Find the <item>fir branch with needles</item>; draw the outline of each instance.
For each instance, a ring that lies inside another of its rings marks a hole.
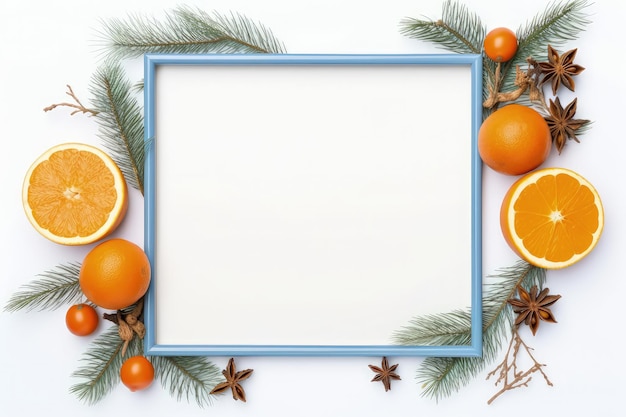
[[[483,54],[483,100],[490,95],[489,87],[495,88],[499,91],[515,88],[516,66],[525,66],[528,56],[540,60],[545,59],[548,44],[559,46],[571,40],[575,40],[590,22],[585,12],[589,5],[587,0],[576,0],[561,2],[555,1],[549,4],[546,9],[517,30],[518,48],[514,57],[499,68],[498,85],[494,85],[497,63],[487,58],[483,51],[483,42],[487,29],[476,14],[463,5],[453,0],[446,0],[442,7],[442,16],[439,20],[406,18],[400,22],[400,32],[408,37],[432,43],[446,50],[455,53]],[[527,100],[527,96],[522,96],[519,101]],[[485,116],[490,113],[486,110]]]
[[[486,26],[482,24],[480,17],[465,6],[453,0],[447,0],[442,7],[442,18],[437,20],[406,18],[400,22],[400,32],[408,37],[434,43],[442,48],[455,53],[480,54],[482,49],[482,44],[486,31]]]
[[[120,379],[120,369],[125,359],[133,356],[142,354],[142,340],[134,336],[127,345],[125,356],[122,353],[125,343],[120,337],[117,326],[112,326],[95,339],[90,347],[81,359],[84,364],[72,373],[72,377],[82,379],[82,381],[73,385],[69,390],[80,400],[90,405],[99,402],[119,385]],[[178,400],[184,399],[189,402],[193,400],[201,407],[211,404],[213,396],[209,394],[214,386],[223,379],[218,368],[205,357],[191,356],[187,357],[173,356],[150,356],[149,359],[155,368],[155,378],[159,379],[163,388],[169,391],[170,395]]]
[[[178,400],[184,399],[191,403],[192,398],[200,407],[212,404],[213,396],[209,393],[218,383],[223,381],[223,377],[220,370],[211,362],[206,357],[192,356],[158,356],[156,357],[151,357],[155,370],[156,377],[158,377],[163,388],[169,391],[170,395]]]
[[[114,19],[103,22],[99,43],[107,57],[117,60],[138,57],[145,53],[186,53],[190,54],[209,53],[285,53],[285,46],[264,25],[255,22],[240,14],[223,15],[218,13],[209,13],[200,9],[186,6],[180,6],[166,13],[164,21],[142,15],[129,15],[126,20]]]
[[[510,331],[513,321],[513,313],[507,301],[513,296],[518,285],[528,289],[534,285],[542,285],[545,280],[545,270],[531,265],[522,260],[512,266],[501,270],[496,274],[486,278],[483,299],[483,357],[450,358],[433,357],[425,358],[417,372],[417,378],[424,388],[422,395],[438,400],[452,395],[484,369],[487,364],[495,359]],[[409,325],[394,334],[394,343],[402,345],[468,345],[471,338],[470,318],[469,313],[459,311],[430,316],[414,318]]]
[[[506,63],[502,68],[502,89],[509,89],[514,88],[515,78],[515,66],[524,65],[528,57],[532,57],[539,62],[547,59],[548,44],[557,47],[563,46],[566,42],[576,40],[585,29],[587,25],[591,23],[586,12],[589,5],[588,0],[574,0],[562,2],[554,1],[547,6],[545,10],[517,29],[516,34],[518,41],[518,48],[514,58]],[[496,65],[492,60],[488,68],[493,74]]]
[[[73,385],[70,389],[71,393],[76,395],[78,399],[90,405],[94,404],[100,401],[114,389],[120,383],[120,369],[124,359],[121,354],[125,342],[120,338],[117,326],[111,326],[94,340],[81,359],[84,364],[72,373],[72,377],[82,379],[82,381]],[[126,357],[141,354],[142,350],[141,340],[134,337],[127,346]]]
[[[110,152],[113,159],[119,167],[128,183],[143,194],[144,167],[145,157],[144,122],[142,108],[133,94],[133,85],[127,78],[120,64],[108,62],[98,69],[92,79],[91,90],[93,97],[94,108],[98,113],[96,120],[99,125],[99,135],[105,146]]]
[[[431,43],[443,49],[454,53],[467,54],[482,54],[483,42],[487,29],[477,14],[471,11],[465,6],[454,0],[448,0],[443,3],[441,18],[436,20],[426,19],[405,18],[400,23],[400,33],[408,37]],[[483,72],[483,82],[486,86],[488,80],[488,72]],[[489,92],[484,88],[483,93],[483,100],[488,97]],[[488,65],[488,59],[483,55],[483,65]]]
[[[80,302],[83,297],[79,284],[78,278],[80,270],[80,264],[76,263],[60,264],[53,269],[46,271],[39,275],[39,278],[25,285],[19,290],[13,294],[5,306],[3,311],[12,312],[23,310],[30,311],[37,310],[41,311],[46,310],[55,310],[63,306]]]

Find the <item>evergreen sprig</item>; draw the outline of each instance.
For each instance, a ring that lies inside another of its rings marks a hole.
[[[66,305],[80,302],[83,297],[79,284],[78,278],[80,270],[80,263],[60,264],[53,269],[46,271],[39,275],[40,278],[32,281],[13,294],[5,306],[3,311],[12,312],[23,310],[29,311],[36,310],[54,310]]]
[[[547,45],[551,44],[555,48],[561,46],[567,42],[578,39],[580,33],[584,31],[587,25],[591,22],[584,10],[590,5],[587,0],[575,0],[567,2],[553,2],[542,12],[525,24],[519,27],[516,34],[518,38],[518,50],[517,54],[522,60],[531,55],[541,60],[547,59]]]
[[[155,368],[155,374],[159,379],[162,386],[169,391],[171,396],[176,398],[179,401],[184,398],[189,402],[193,399],[201,407],[211,404],[213,397],[210,393],[216,384],[223,381],[223,377],[219,369],[205,357],[191,356],[159,356],[150,358]]]
[[[452,0],[448,0],[443,3],[441,19],[437,20],[406,18],[400,22],[400,32],[406,36],[433,43],[444,49],[455,53],[480,54],[482,50],[482,45],[486,32],[486,26],[482,24],[480,17],[475,13],[471,12],[466,6]]]
[[[97,403],[106,397],[120,383],[120,369],[125,359],[137,355],[142,355],[142,341],[135,336],[129,343],[124,357],[122,357],[122,350],[124,342],[119,335],[117,326],[111,326],[95,339],[81,359],[84,364],[72,373],[72,377],[82,379],[82,381],[73,385],[69,390],[80,400],[90,405]],[[155,378],[159,379],[162,386],[170,392],[171,396],[178,400],[185,399],[189,402],[193,399],[201,407],[211,404],[212,398],[211,391],[215,385],[223,380],[220,370],[206,358],[194,356],[187,357],[173,356],[148,356],[155,369]]]
[[[574,0],[570,1],[553,1],[541,12],[517,30],[518,48],[515,57],[501,66],[502,84],[499,88],[506,90],[514,88],[516,65],[527,66],[526,59],[531,56],[537,60],[546,60],[548,43],[556,47],[576,38],[589,22],[585,10],[589,5],[587,0]],[[482,54],[484,71],[483,80],[483,99],[489,95],[488,87],[492,84],[497,64],[485,56],[483,49],[483,42],[487,29],[478,16],[463,5],[453,0],[448,0],[443,3],[441,20],[406,18],[400,21],[400,32],[408,37],[432,43],[450,52],[457,53]]]
[[[73,372],[71,376],[84,380],[70,387],[70,392],[76,395],[78,399],[92,405],[100,401],[120,383],[120,368],[124,359],[121,354],[124,341],[120,338],[117,326],[111,326],[96,338],[93,341],[90,347],[84,354],[82,360],[85,364]],[[126,357],[142,354],[141,341],[135,336],[127,346]]]
[[[90,89],[93,96],[92,102],[97,113],[95,118],[99,126],[99,135],[105,146],[110,152],[113,159],[120,168],[127,182],[143,194],[145,150],[144,133],[144,122],[142,108],[134,96],[132,83],[128,80],[121,65],[110,62],[107,62],[99,68],[92,78]]]
[[[113,19],[103,22],[103,28],[100,34],[100,43],[107,57],[117,60],[138,57],[145,53],[187,53],[191,54],[206,53],[285,53],[285,46],[266,27],[240,14],[232,13],[228,15],[207,12],[200,9],[186,6],[180,6],[166,13],[164,21],[160,21],[152,17],[131,14],[127,19]]]
[[[471,312],[464,310],[457,310],[446,313],[436,314],[417,317],[410,320],[409,324],[393,335],[393,339],[396,344],[407,345],[429,345],[434,346],[457,345],[469,345],[471,342]]]
[[[516,34],[518,41],[518,47],[515,57],[504,66],[502,70],[503,81],[502,88],[507,89],[514,88],[515,74],[515,65],[526,66],[526,58],[531,57],[538,61],[545,61],[547,57],[547,46],[551,45],[556,48],[563,46],[566,42],[578,39],[580,34],[590,22],[585,11],[589,4],[587,0],[573,0],[564,2],[554,1],[548,5],[544,11],[539,13],[529,21],[518,28]],[[495,63],[489,61],[490,68],[495,69]]]
[[[545,281],[545,270],[531,265],[522,260],[512,266],[501,270],[497,274],[487,277],[484,287],[483,304],[483,357],[455,358],[430,357],[424,359],[417,372],[417,379],[425,389],[421,394],[438,400],[451,395],[472,380],[487,364],[495,359],[510,331],[513,321],[513,313],[507,302],[514,295],[518,284],[527,289],[535,285],[541,286]],[[468,313],[459,311],[437,315],[414,318],[409,325],[395,334],[394,339],[397,344],[410,345],[418,344],[429,345],[468,345],[471,339],[470,317]]]

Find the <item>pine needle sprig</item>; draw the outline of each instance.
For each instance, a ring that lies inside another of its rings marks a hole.
[[[126,77],[123,69],[119,64],[108,62],[99,68],[92,78],[91,90],[94,106],[98,113],[95,118],[99,126],[99,135],[105,146],[110,152],[113,159],[120,168],[127,182],[143,194],[144,167],[145,155],[144,130],[144,122],[142,108],[133,94],[133,87],[131,83]]]
[[[4,311],[9,312],[13,312],[21,310],[32,311],[55,310],[63,306],[80,302],[83,297],[79,284],[78,278],[81,265],[77,263],[60,264],[53,269],[46,271],[39,275],[39,278],[25,285],[19,290],[13,294],[5,306]]]
[[[114,19],[103,22],[103,28],[100,33],[100,44],[107,57],[117,60],[137,57],[147,53],[186,53],[190,54],[209,53],[285,53],[285,46],[264,25],[255,22],[240,14],[223,15],[216,13],[209,13],[198,8],[180,6],[166,13],[164,21],[141,15],[129,15],[126,20]]]
[[[478,358],[447,358],[433,357],[425,358],[417,372],[417,379],[424,389],[422,395],[438,400],[449,396],[471,381],[487,364],[495,359],[510,331],[513,321],[513,314],[507,300],[513,296],[518,284],[528,289],[533,285],[542,285],[545,280],[545,270],[533,266],[523,261],[519,261],[511,267],[502,269],[496,274],[486,278],[483,300],[483,356]],[[470,313],[462,311],[454,312],[424,317],[418,317],[412,320],[410,325],[396,333],[395,338],[396,343],[407,345],[419,343],[426,345],[469,345],[471,338]]]
[[[455,53],[480,54],[482,50],[482,45],[486,32],[486,26],[482,24],[480,17],[475,13],[471,12],[467,7],[453,0],[448,0],[442,4],[442,18],[437,20],[406,18],[400,22],[400,33],[408,37],[430,42],[442,48]]]
[[[469,345],[471,342],[471,312],[462,310],[457,310],[447,313],[435,314],[418,317],[412,319],[407,326],[395,333],[392,338],[395,344],[406,345],[426,345],[435,346],[458,345]]]
[[[96,338],[81,359],[85,364],[72,373],[72,377],[84,379],[70,388],[70,392],[76,395],[78,399],[90,405],[94,404],[100,401],[120,383],[120,369],[124,359],[142,353],[142,342],[135,336],[128,345],[125,358],[121,354],[124,342],[119,335],[117,326],[111,326]]]
[[[575,40],[590,22],[584,10],[589,6],[587,0],[574,0],[564,2],[552,1],[545,10],[517,29],[516,34],[518,41],[518,49],[514,59],[506,63],[502,69],[502,90],[515,89],[515,68],[518,64],[523,67],[527,65],[526,58],[531,57],[537,61],[546,61],[549,44],[556,48],[570,41]],[[488,68],[495,69],[495,65],[492,61]],[[523,100],[528,100],[525,95]]]
[[[184,398],[189,402],[193,400],[201,407],[211,404],[213,397],[210,393],[214,386],[223,381],[223,377],[219,369],[205,357],[191,356],[187,357],[179,356],[154,356],[151,360],[155,368],[155,374],[159,379],[162,386],[169,391],[170,395],[179,401]]]
[[[579,35],[590,22],[587,15],[584,11],[589,5],[587,0],[574,0],[566,2],[553,2],[543,11],[517,30],[518,44],[517,56],[524,61],[527,57],[531,56],[540,61],[547,59],[547,47],[549,43],[554,47],[563,46],[566,42],[578,39]]]

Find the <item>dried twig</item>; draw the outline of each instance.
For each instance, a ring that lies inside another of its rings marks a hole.
[[[528,66],[527,71],[522,71],[518,65],[516,68],[516,76],[514,84],[517,88],[515,90],[507,92],[500,92],[500,88],[503,81],[500,70],[500,63],[497,64],[495,74],[490,74],[492,80],[492,85],[488,86],[489,95],[483,103],[483,107],[490,109],[498,105],[498,104],[517,100],[522,94],[529,90],[529,99],[534,102],[537,102],[546,108],[545,99],[542,91],[538,86],[539,78],[541,71],[538,65],[534,59],[527,58]]]
[[[85,107],[77,97],[73,91],[70,85],[67,85],[68,91],[65,93],[69,96],[76,102],[74,103],[63,102],[61,103],[53,104],[43,109],[46,112],[53,110],[58,107],[69,107],[75,109],[70,115],[73,115],[77,113],[90,114],[95,116],[99,113],[98,111]]]
[[[536,372],[540,372],[549,386],[554,386],[542,368],[547,365],[537,362],[531,352],[532,348],[525,344],[520,337],[516,328],[514,328],[510,343],[503,361],[492,371],[487,375],[487,379],[493,376],[498,375],[495,385],[502,383],[501,389],[486,402],[490,405],[494,400],[507,391],[523,387],[527,387],[532,378],[532,374]],[[524,371],[518,369],[517,361],[519,352],[522,347],[534,363],[530,368]]]

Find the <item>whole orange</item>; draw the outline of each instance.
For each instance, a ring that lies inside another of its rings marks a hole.
[[[506,62],[513,58],[517,52],[518,42],[516,35],[512,30],[504,27],[499,27],[490,31],[486,36],[483,43],[485,54],[491,59],[496,62]]]
[[[66,311],[66,325],[70,332],[78,336],[86,336],[92,334],[97,329],[99,322],[99,316],[95,309],[91,305],[81,303],[73,305]]]
[[[94,247],[84,258],[79,275],[79,285],[85,296],[93,303],[103,308],[116,310],[130,306],[140,299],[146,292],[149,286],[151,277],[151,270],[149,260],[142,248],[126,239],[110,239]]]
[[[150,386],[154,379],[154,368],[151,362],[143,356],[133,356],[124,361],[120,369],[120,377],[123,384],[133,392],[144,389]]]
[[[479,130],[478,137],[478,149],[481,158],[486,165],[498,172],[509,175],[519,175],[524,174],[536,168],[546,160],[551,150],[552,142],[549,128],[546,121],[535,109],[519,104],[509,104],[497,110],[485,119]]]

